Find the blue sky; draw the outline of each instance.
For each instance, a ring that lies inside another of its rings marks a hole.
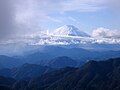
[[[1,23],[6,22],[10,21],[11,22],[9,23],[7,23],[1,32],[7,34],[12,32],[13,33],[23,34],[31,32],[31,33],[39,31],[48,29],[52,31],[53,30],[63,25],[70,24],[71,26],[71,24],[79,28],[80,28],[81,31],[84,31],[88,33],[92,33],[92,31],[100,27],[105,28],[112,30],[120,30],[120,25],[119,27],[120,19],[120,4],[119,6],[120,0],[8,0],[0,0],[0,12],[3,13],[5,13],[1,16],[0,17],[4,20],[0,22],[1,26],[3,26]],[[11,25],[10,23],[12,23],[13,24],[12,27],[9,27],[10,31],[5,28],[8,26],[12,26]],[[7,7],[8,8],[7,11],[3,10],[5,9],[2,9]],[[4,28],[6,29],[7,31],[4,30]],[[8,19],[6,20],[6,16]]]
[[[98,0],[100,1],[94,0],[27,0],[23,2],[20,3],[22,4],[17,6],[16,20],[20,23],[28,24],[28,22],[33,22],[31,23],[33,26],[33,23],[37,25],[34,25],[39,28],[39,27],[52,30],[66,24],[71,24],[76,26],[82,30],[86,32],[90,33],[95,29],[101,27],[112,29],[120,29],[119,22],[120,24],[120,15],[119,11],[118,11],[120,7],[118,3],[119,3],[119,0]]]
[[[58,21],[58,23],[54,22],[50,22],[48,27],[49,27],[53,29],[61,26],[65,24],[72,24],[80,28],[80,29],[85,31],[86,32],[90,32],[88,33],[92,32],[92,30],[97,28],[100,27],[108,28],[113,29],[118,29],[120,28],[119,25],[119,21],[120,23],[119,17],[118,17],[110,11],[108,10],[100,10],[102,11],[92,12],[74,12],[76,11],[67,12],[62,15],[58,14],[54,15],[51,15],[52,18],[56,18],[61,20],[60,24]]]

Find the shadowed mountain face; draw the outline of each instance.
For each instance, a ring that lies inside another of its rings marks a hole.
[[[15,68],[11,68],[13,69],[6,68],[0,69],[0,75],[3,76],[8,77],[12,77],[16,79],[20,79],[18,80],[26,78],[31,78],[36,77],[48,72],[52,71],[56,69],[68,67],[68,66],[71,67],[75,67],[77,64],[77,62],[72,59],[68,57],[64,57],[66,56],[62,57],[58,57],[53,59],[47,64],[48,66],[41,65],[37,64],[39,65],[33,64],[29,64],[27,63],[22,65],[22,66]]]
[[[51,71],[55,69],[49,68],[51,67],[44,66],[33,64],[25,64],[21,66],[21,67],[9,69],[5,68],[6,69],[0,69],[0,74],[1,76],[10,77],[14,78],[18,80],[23,79],[28,79],[28,80],[34,77],[35,77],[39,76],[43,74]]]
[[[12,86],[16,81],[16,80],[12,78],[8,78],[6,77],[0,76],[0,90],[12,90]]]
[[[44,73],[43,71],[42,74],[38,74],[36,75],[38,76],[33,76],[30,74],[37,74],[33,71],[35,70],[38,72],[39,70],[42,71],[42,69],[36,68],[34,67],[38,67],[40,66],[24,64],[19,70],[20,70],[19,75],[23,78],[24,78],[23,76],[27,75],[31,75],[32,78],[28,80],[28,79],[20,79],[16,81],[17,82],[12,82],[12,85],[11,82],[12,80],[14,81],[13,79],[11,80],[9,80],[9,78],[2,77],[5,79],[4,81],[8,81],[4,83],[3,82],[3,79],[0,79],[0,82],[2,82],[2,87],[7,88],[3,86],[4,85],[9,86],[15,90],[120,90],[120,58],[114,58],[116,59],[111,59],[103,61],[90,61],[85,64],[81,67],[80,68],[68,67]],[[5,89],[8,90],[10,89]],[[26,72],[27,74],[25,74]],[[28,67],[30,68],[27,68]]]
[[[53,69],[48,67],[39,65],[31,64],[25,64],[23,65],[14,72],[14,76],[13,77],[20,80],[21,79],[27,78],[31,78],[39,76],[47,72],[49,72],[53,70]]]
[[[63,57],[59,57],[55,58],[48,63],[49,67],[56,68],[60,68],[71,67],[75,67],[77,64],[78,63],[74,60],[68,57],[64,56]]]
[[[20,61],[20,60],[15,58],[2,55],[0,55],[0,66],[1,64],[0,68],[11,68],[16,67],[20,65],[22,65],[22,61]]]
[[[8,78],[1,76],[0,77],[0,90],[12,90],[12,86],[16,81],[16,80],[12,78]]]
[[[90,61],[80,68],[66,68],[56,71],[43,75],[41,77],[31,80],[28,87],[29,87],[29,90],[43,90],[41,89],[50,90],[119,90],[120,88],[120,58],[116,58],[118,59],[111,59],[107,61],[102,61],[98,62],[94,61]]]
[[[12,78],[8,78],[1,76],[0,77],[0,85],[6,85],[10,86],[17,80],[15,80]]]

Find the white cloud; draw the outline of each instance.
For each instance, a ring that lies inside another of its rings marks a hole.
[[[39,22],[47,22],[49,21],[58,23],[62,23],[62,20],[58,19],[61,17],[61,18],[65,16],[60,14],[65,14],[65,12],[67,13],[68,11],[81,12],[96,12],[100,10],[103,10],[109,7],[110,7],[114,6],[113,7],[117,6],[118,7],[119,0],[12,0],[15,2],[16,12],[15,11],[16,15],[16,20],[18,24],[22,23],[23,24],[31,24],[31,22],[36,24],[37,25],[41,23]],[[51,16],[51,14],[53,15],[57,13],[58,15],[54,17],[55,16]],[[73,18],[69,18],[72,20],[73,20]]]
[[[104,28],[100,27],[102,28],[97,28],[97,29],[93,31],[92,36],[95,37],[109,38],[111,37],[114,38],[120,38],[120,30],[112,30]]]
[[[62,20],[58,20],[60,19],[53,18],[49,16],[47,16],[48,19],[54,22],[61,23],[63,23]]]
[[[13,29],[14,26],[14,22],[15,23],[13,19],[14,17],[14,9],[11,4],[12,3],[11,0],[0,0],[0,40],[2,40],[11,36],[11,35],[14,31],[14,27]]]
[[[50,19],[53,18],[48,14],[52,14],[57,13],[61,14],[61,12],[73,11],[82,12],[94,12],[100,10],[104,8],[103,4],[104,2],[104,0],[97,1],[95,0],[59,0],[61,1],[55,0],[24,0],[26,1],[21,0],[17,0],[16,3],[16,18],[18,22],[22,22],[23,23],[27,22],[32,19],[33,20],[35,21],[36,19],[40,21],[45,20],[43,21],[47,20],[59,22],[56,18],[56,21],[54,17],[54,19]]]
[[[96,0],[66,0],[66,1],[62,3],[63,9],[62,7],[63,11],[71,11],[84,12],[93,12],[98,11],[107,7],[104,6],[104,3],[107,1],[103,0],[98,0],[100,1]]]
[[[109,2],[107,3],[110,9],[114,10],[115,11],[119,12],[120,6],[120,0],[109,0],[111,1],[107,1]]]
[[[74,17],[63,18],[68,16],[64,14],[68,12],[68,11],[81,12],[94,12],[105,9],[110,6],[111,7],[118,8],[115,10],[120,10],[118,9],[119,5],[119,0],[8,0],[10,1],[4,0],[0,0],[0,13],[1,11],[0,20],[0,26],[4,28],[2,30],[0,27],[1,31],[0,34],[0,38],[4,38],[4,36],[8,36],[11,34],[9,33],[18,32],[20,35],[20,32],[27,33],[25,32],[30,32],[31,30],[35,31],[36,30],[40,30],[41,26],[40,24],[42,23],[46,23],[47,24],[48,22],[61,23],[65,23],[62,21],[68,20],[68,19],[73,21],[76,22],[77,22],[77,18],[75,21]],[[16,31],[13,31],[13,27],[15,27]],[[5,25],[3,25],[3,22],[7,24]],[[57,12],[58,15],[54,16]],[[118,5],[113,5],[116,4]],[[7,30],[10,29],[9,31]],[[110,5],[107,5],[108,4]],[[8,10],[5,10],[6,9]],[[5,13],[7,14],[4,14]],[[63,14],[65,15],[62,15]]]
[[[77,22],[78,21],[74,18],[70,16],[67,18],[73,21],[73,22]]]

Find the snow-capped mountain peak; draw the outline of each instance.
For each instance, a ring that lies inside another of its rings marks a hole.
[[[86,33],[82,31],[81,31],[76,27],[72,25],[65,25],[57,29],[53,32],[53,35],[66,36],[76,36],[86,37],[90,36]]]

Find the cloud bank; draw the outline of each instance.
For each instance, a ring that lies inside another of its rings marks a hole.
[[[0,0],[0,40],[4,39],[10,36],[13,32],[14,28],[13,29],[14,26],[14,22],[15,24],[14,19],[14,8],[13,8],[11,0]]]
[[[104,28],[100,27],[102,28],[98,28],[95,30],[93,30],[92,36],[95,37],[109,38],[120,38],[120,30],[112,30]]]
[[[63,22],[61,18],[66,18],[64,15],[65,13],[70,12],[96,12],[102,10],[103,10],[109,7],[112,8],[117,11],[120,9],[119,0],[0,0],[0,39],[3,39],[22,34],[23,36],[23,34],[36,32],[41,30],[41,23],[47,24],[48,23],[54,22],[55,23],[61,23]],[[75,19],[68,17],[69,21],[70,20],[78,22]],[[54,16],[57,12],[58,16]]]

